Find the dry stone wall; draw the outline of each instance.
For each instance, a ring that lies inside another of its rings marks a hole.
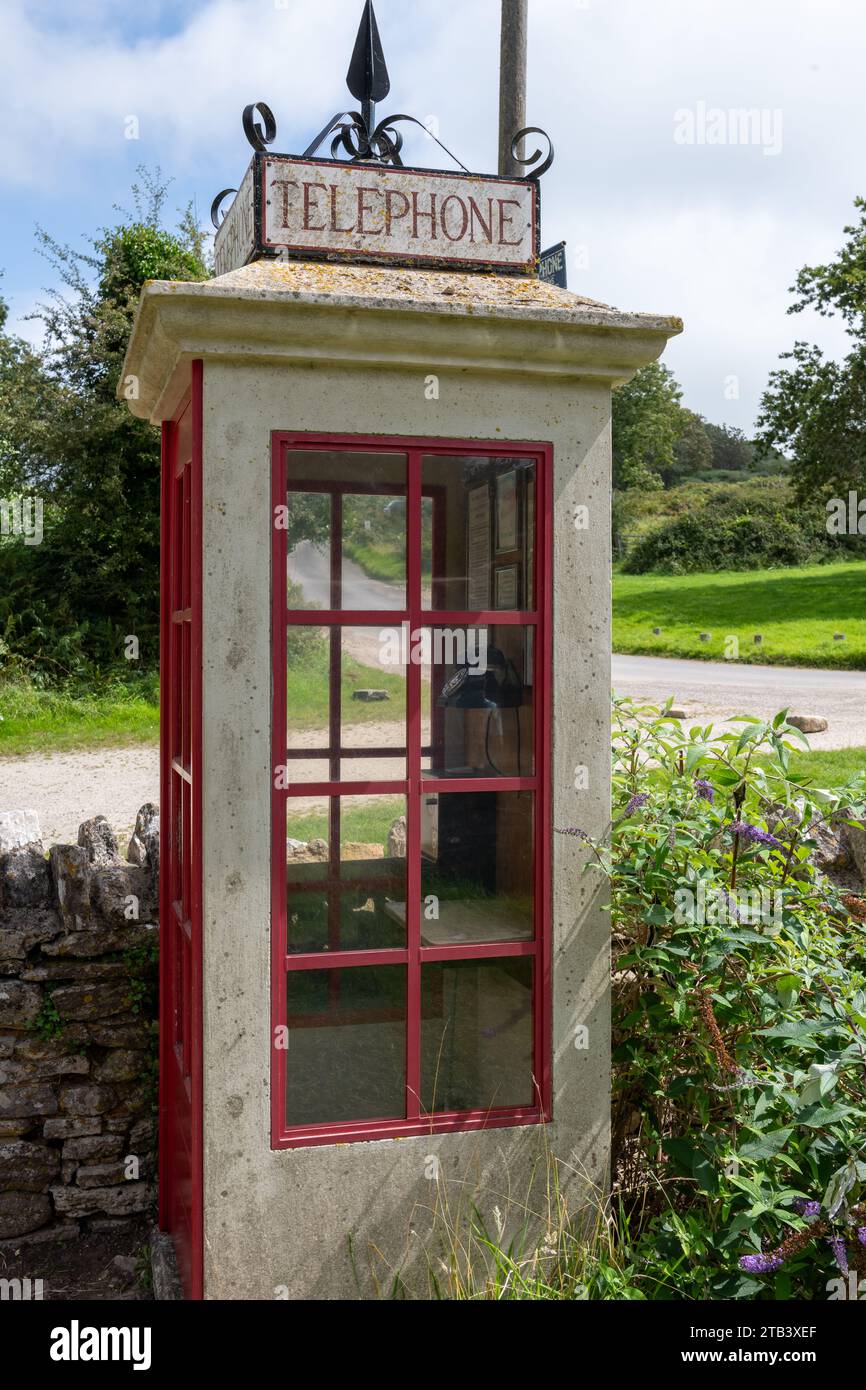
[[[46,855],[30,817],[20,813],[0,818],[0,1244],[122,1225],[153,1206],[155,1200],[159,829],[157,807],[142,807],[125,861],[119,854],[117,841],[104,816],[82,823],[76,845],[54,845]]]

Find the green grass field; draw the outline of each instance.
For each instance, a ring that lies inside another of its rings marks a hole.
[[[405,584],[406,570],[405,545],[397,547],[384,543],[351,541],[347,543],[344,548],[349,557],[358,564],[367,576],[385,582]]]
[[[738,637],[740,662],[866,670],[866,564],[855,562],[797,569],[674,576],[613,576],[613,648],[614,652],[715,660],[726,659],[726,638]],[[764,637],[761,646],[753,644],[756,633]],[[700,633],[710,633],[710,641],[701,643]],[[844,633],[845,641],[833,641],[836,633]]]

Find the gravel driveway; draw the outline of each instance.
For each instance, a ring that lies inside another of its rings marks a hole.
[[[54,843],[76,843],[79,823],[98,814],[104,815],[124,846],[133,831],[137,810],[147,802],[159,802],[159,754],[157,746],[136,746],[49,754],[30,754],[20,758],[0,759],[0,810],[34,810],[38,813],[45,848]],[[372,722],[343,728],[348,747],[378,747],[399,746],[403,739],[402,724]],[[366,780],[393,780],[396,775],[393,761],[367,759],[351,764],[350,774]],[[321,780],[321,763],[300,761],[292,764],[299,781]],[[324,734],[311,731],[294,737],[294,747],[319,746],[326,740]],[[299,814],[324,804],[322,798],[300,798],[293,803]]]

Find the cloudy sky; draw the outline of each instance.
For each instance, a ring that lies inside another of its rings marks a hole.
[[[683,386],[685,403],[710,418],[751,429],[767,374],[797,335],[821,342],[834,355],[844,350],[844,336],[825,320],[786,316],[789,288],[800,265],[826,260],[838,248],[857,193],[866,194],[863,148],[866,5],[862,0],[530,0],[529,120],[550,131],[558,154],[543,182],[543,240],[569,242],[569,287],[624,308],[679,313],[687,327],[665,356]],[[0,6],[0,265],[14,326],[33,339],[39,330],[24,318],[53,280],[33,241],[35,224],[72,243],[115,219],[114,204],[127,206],[137,164],[172,176],[171,208],[193,200],[204,223],[215,191],[238,182],[250,155],[239,123],[248,101],[266,99],[278,119],[277,151],[297,154],[347,98],[344,82],[362,0],[4,0]],[[499,0],[375,0],[392,82],[386,108],[438,119],[441,138],[471,169],[496,170]],[[439,164],[436,147],[422,134],[405,148],[407,162]],[[745,130],[731,112],[756,111]]]

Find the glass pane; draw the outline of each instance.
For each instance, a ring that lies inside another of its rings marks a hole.
[[[401,1118],[405,1111],[406,969],[401,965],[288,973],[287,984],[287,1022],[289,1031],[286,1082],[286,1117],[288,1126],[371,1119]]]
[[[381,494],[348,494],[343,499],[342,533],[343,537],[342,600],[339,606],[344,609],[376,609],[399,610],[406,608],[406,523],[407,511],[404,485],[402,496],[389,496]],[[400,465],[400,477],[405,479],[405,466]]]
[[[297,627],[288,625],[286,641],[287,662],[286,713],[289,787],[298,783],[325,782],[332,780],[330,737],[330,676],[332,643],[339,645],[339,630],[322,627]],[[333,769],[333,781],[339,778],[338,763]]]
[[[482,943],[526,940],[533,938],[534,795],[527,792],[463,792],[421,795],[422,902],[421,907],[421,946],[440,947]]]
[[[407,466],[405,454],[320,450],[288,451],[287,544],[290,607],[369,610],[400,610],[406,607]]]
[[[400,623],[393,626],[342,628],[341,633],[342,690],[341,695],[341,736],[343,753],[340,772],[341,781],[366,781],[403,780],[406,776],[406,708],[407,686],[406,645]]]
[[[406,777],[406,734],[407,644],[400,622],[391,627],[287,627],[287,737],[289,785],[330,781],[404,781]],[[339,689],[332,689],[332,662],[339,673]],[[338,739],[332,739],[332,725],[338,732]]]
[[[425,495],[422,499],[421,539],[421,608],[428,611],[432,606],[433,554],[434,519],[434,498]]]
[[[330,607],[331,585],[331,498],[325,493],[289,491],[287,499],[287,607],[292,610],[313,608],[326,609]]]
[[[422,687],[423,712],[422,716],[423,774],[434,777],[532,777],[535,772],[534,756],[533,627],[492,626],[482,627],[425,629],[424,637],[429,664]]]
[[[405,947],[406,855],[406,798],[381,796],[320,799],[287,799],[286,871],[287,889],[287,941],[290,954]]]
[[[533,1104],[535,1098],[532,1074],[533,1042],[532,996],[533,964],[531,957],[497,960],[463,960],[422,966],[422,1105],[427,1112],[478,1110]]]
[[[536,462],[526,459],[428,455],[422,459],[422,487],[434,506],[429,544],[431,552],[431,605],[433,610],[528,610],[533,600],[534,535]]]

